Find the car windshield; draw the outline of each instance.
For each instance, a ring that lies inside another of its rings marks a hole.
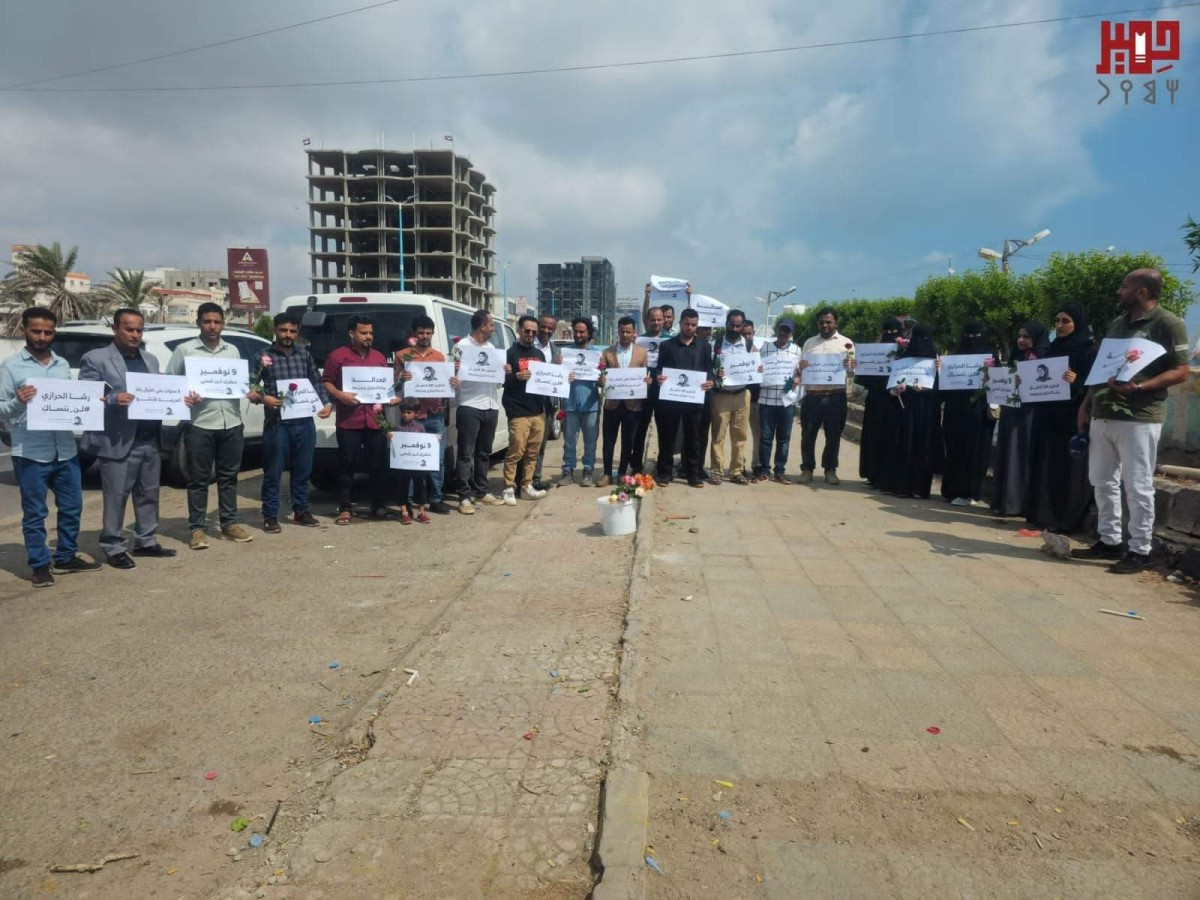
[[[395,352],[408,346],[408,339],[411,334],[411,322],[416,316],[425,314],[424,307],[417,305],[385,305],[362,303],[350,305],[317,304],[314,310],[325,314],[324,322],[321,326],[301,325],[301,338],[308,343],[308,347],[318,367],[323,367],[326,358],[333,349],[348,344],[349,320],[355,316],[366,316],[372,321],[374,337],[373,347],[390,359]]]
[[[87,352],[109,346],[113,341],[112,334],[85,334],[60,331],[56,333],[52,348],[55,353],[67,360],[71,367],[75,369],[80,368],[82,356]]]

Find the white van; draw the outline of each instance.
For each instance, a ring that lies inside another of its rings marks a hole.
[[[428,315],[436,323],[432,345],[449,359],[452,346],[470,333],[470,320],[476,309],[434,295],[409,293],[366,293],[362,294],[326,294],[286,297],[280,309],[301,316],[300,334],[318,367],[323,369],[325,358],[334,349],[348,343],[349,319],[357,315],[368,316],[373,322],[374,345],[392,364],[395,353],[406,348],[412,332],[411,323],[419,315]],[[316,419],[317,441],[312,480],[317,487],[328,488],[335,486],[337,473],[337,448],[334,418]],[[451,410],[443,451],[449,492],[455,466],[456,436],[455,418]],[[491,341],[495,346],[506,350],[517,342],[511,325],[497,317]],[[500,408],[492,454],[504,451],[508,443],[506,415]]]

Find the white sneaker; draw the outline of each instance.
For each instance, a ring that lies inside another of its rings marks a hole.
[[[460,514],[469,515],[475,514],[475,507],[471,500],[467,499],[460,500],[458,509]]]
[[[540,499],[545,497],[547,493],[545,490],[538,490],[531,485],[527,485],[522,488],[521,493],[522,499],[531,501]],[[506,494],[506,502],[508,502],[508,496],[511,496],[511,488]],[[515,504],[515,498],[512,502]]]
[[[503,505],[504,501],[498,496],[488,493],[479,499],[479,504],[486,506],[494,506]]]
[[[502,499],[503,505],[515,506],[517,503],[514,488],[505,488],[503,492]]]
[[[971,502],[970,498],[959,497],[950,501],[950,505],[961,507],[967,507],[971,506]]]
[[[1063,535],[1047,531],[1043,531],[1043,549],[1060,559],[1071,559],[1071,550],[1069,540]]]
[[[988,502],[981,499],[971,499],[968,504],[972,507],[979,508],[988,508]]]

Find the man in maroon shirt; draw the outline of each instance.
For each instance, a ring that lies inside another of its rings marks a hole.
[[[357,367],[382,368],[391,375],[385,356],[373,348],[373,324],[367,316],[354,316],[349,321],[349,345],[335,349],[327,356],[322,375],[324,387],[335,402],[336,426],[339,460],[337,525],[348,525],[351,520],[351,497],[353,480],[361,459],[366,456],[369,478],[371,510],[375,518],[388,518],[386,500],[390,474],[386,434],[380,427],[383,405],[359,401],[354,393],[343,390],[343,369]],[[393,396],[387,405],[397,405],[401,401]]]

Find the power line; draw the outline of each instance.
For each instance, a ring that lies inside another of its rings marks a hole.
[[[368,5],[320,17],[180,50],[172,51],[127,62],[117,63],[71,73],[4,86],[0,90],[13,90],[56,81],[128,67],[154,61],[176,57],[245,41],[339,18],[391,5],[402,0],[382,0]]]
[[[114,87],[100,88],[39,88],[27,86],[43,82],[29,82],[0,89],[13,92],[109,93],[254,90],[406,84],[505,78],[670,65],[693,62],[719,60],[904,41],[908,39],[965,34],[1021,27],[1180,9],[1200,6],[1200,0],[1171,6],[1159,6],[985,25],[781,47],[623,62],[551,67],[490,72],[333,81],[175,86]],[[249,35],[205,46],[217,46],[259,35]],[[308,23],[295,25],[260,33],[267,34]]]

